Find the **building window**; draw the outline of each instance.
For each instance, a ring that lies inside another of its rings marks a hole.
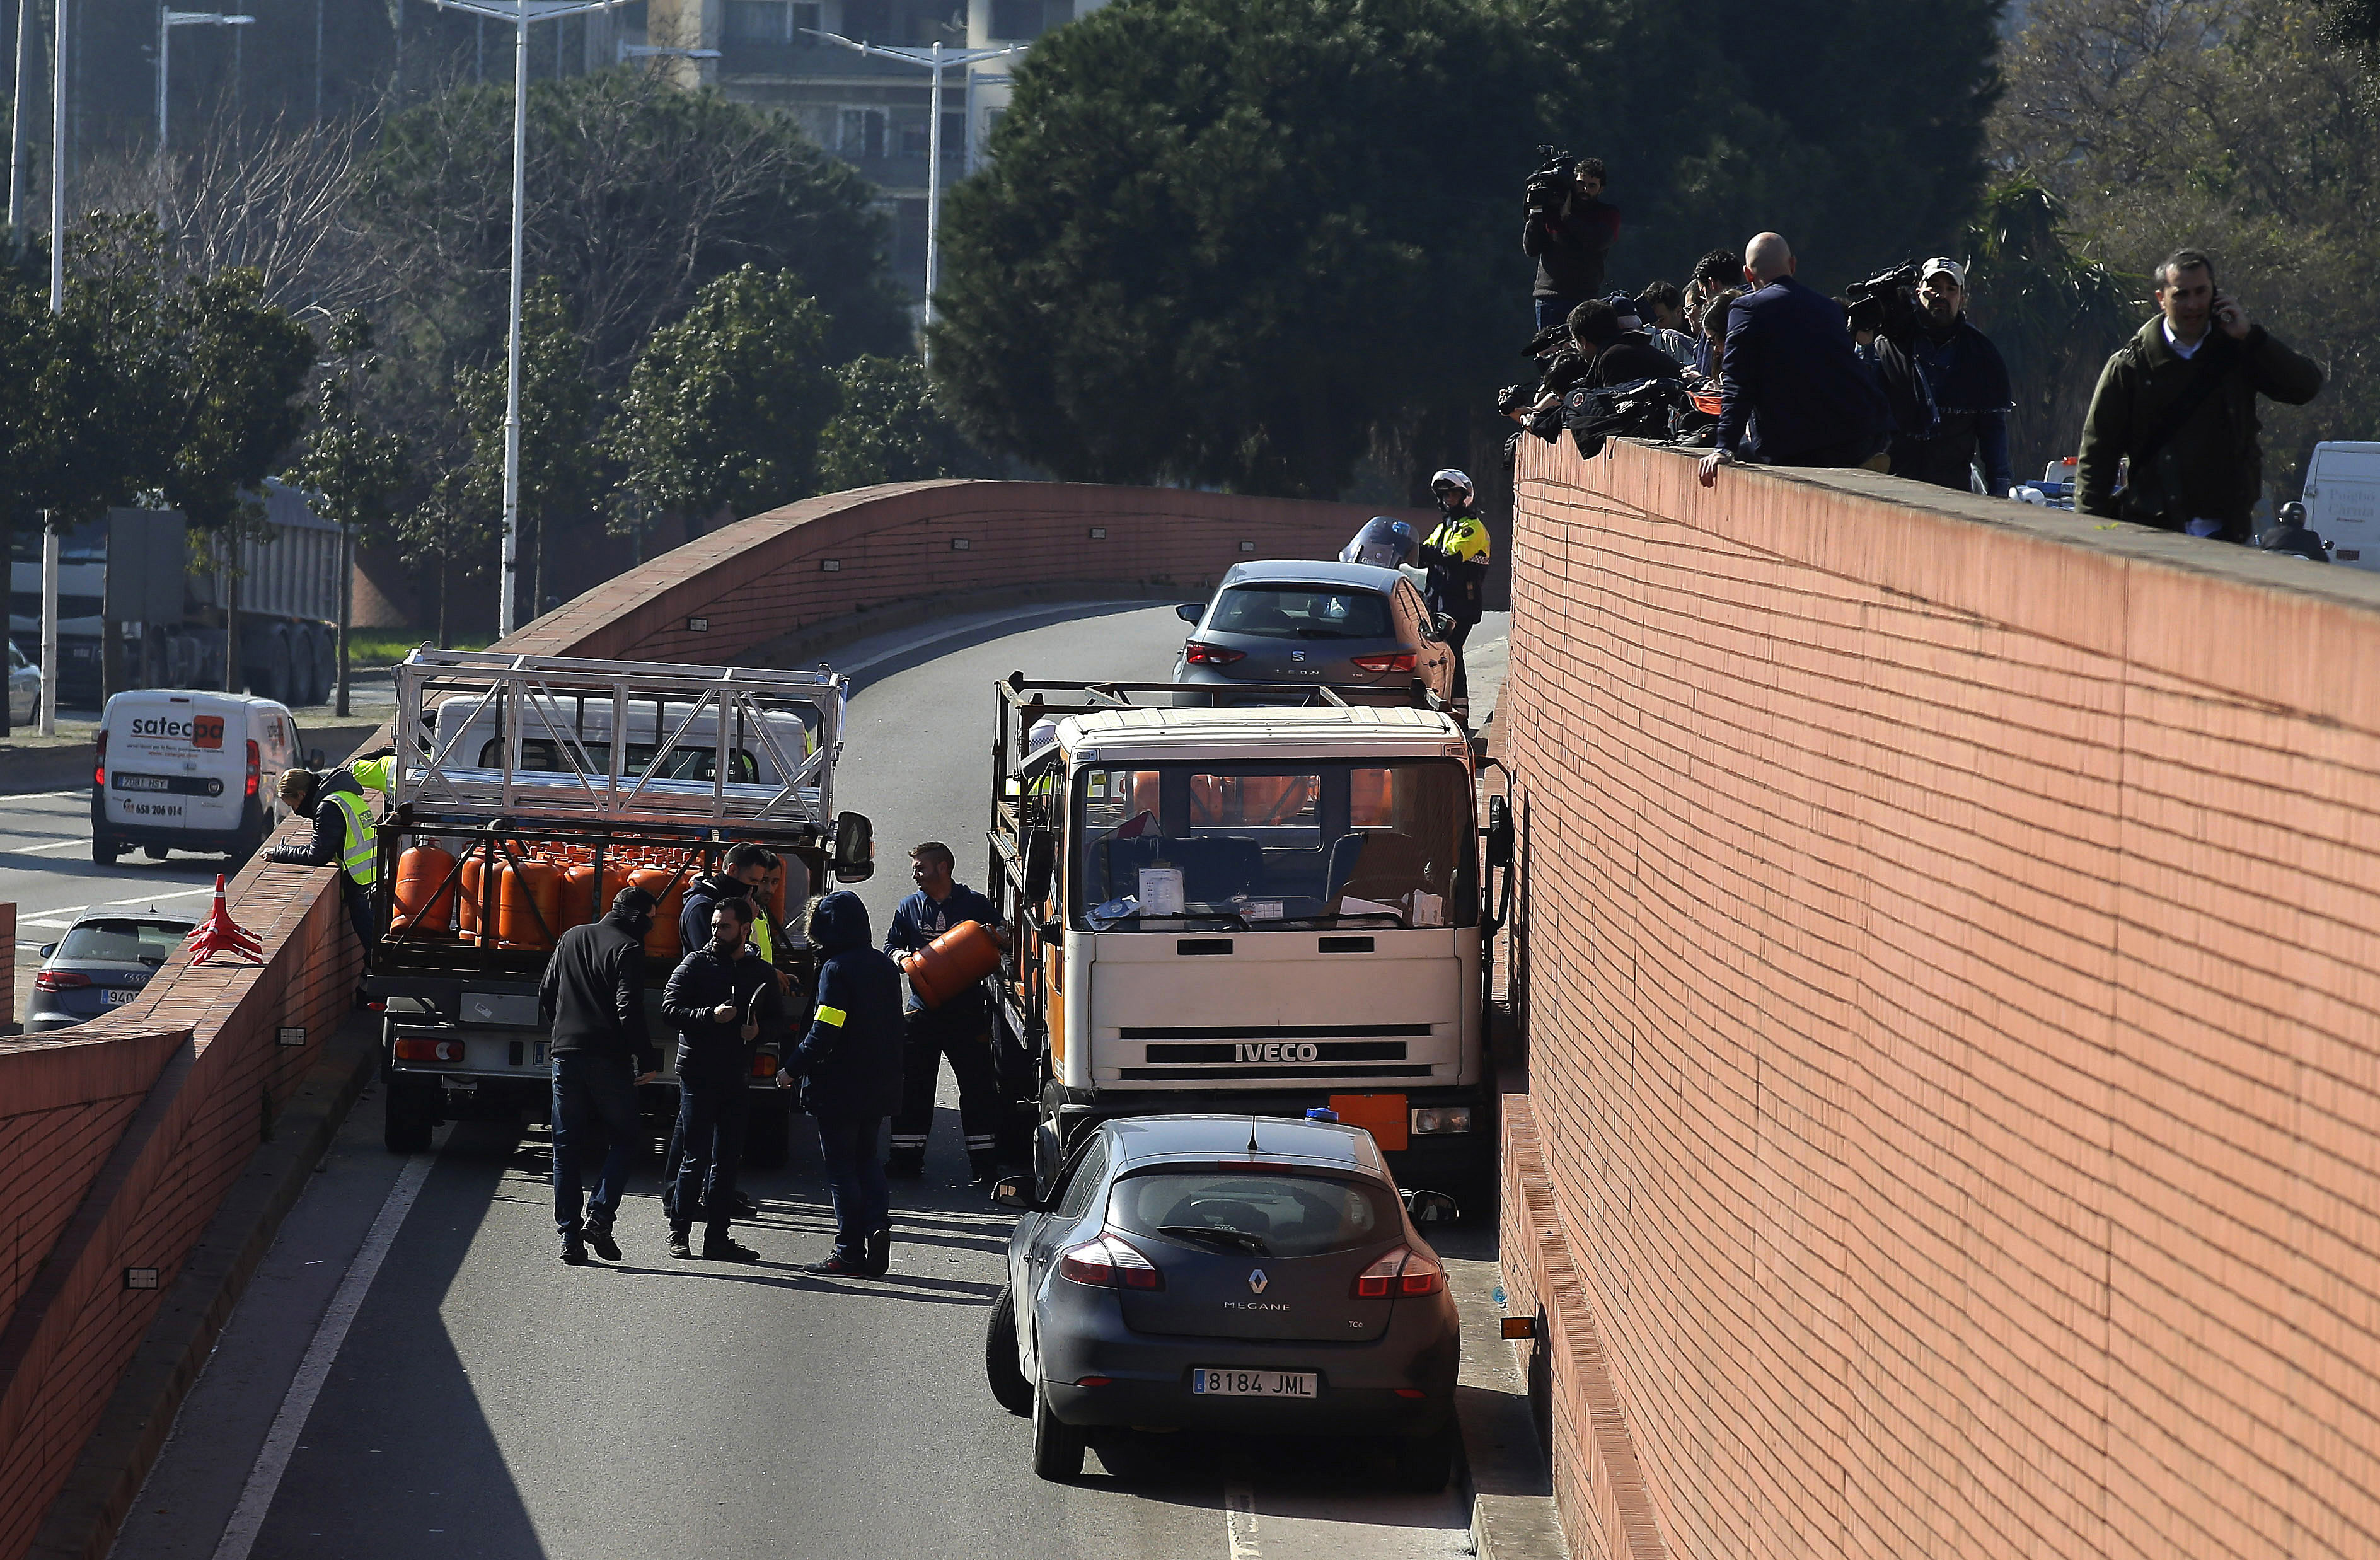
[[[840,114],[840,131],[837,149],[844,157],[880,157],[886,155],[886,111],[880,107],[844,107]]]
[[[992,37],[1003,41],[1037,38],[1044,32],[1075,18],[1075,0],[993,0],[990,29]]]
[[[791,41],[791,6],[783,0],[727,0],[724,18],[725,37],[729,43],[784,43]]]
[[[892,35],[890,0],[843,0],[843,35],[862,42],[889,42]]]
[[[791,5],[792,43],[797,47],[817,47],[820,42],[815,33],[824,30],[820,4],[796,4]]]

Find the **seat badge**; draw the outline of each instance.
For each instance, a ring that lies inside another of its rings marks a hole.
[[[1293,662],[1303,663],[1305,658],[1305,652],[1301,651],[1293,651],[1290,657]]]
[[[1252,1293],[1260,1296],[1265,1290],[1269,1283],[1268,1277],[1261,1268],[1251,1271],[1247,1282]]]

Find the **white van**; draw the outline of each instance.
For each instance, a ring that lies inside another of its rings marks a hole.
[[[280,773],[302,762],[298,728],[288,708],[271,700],[216,692],[140,689],[115,694],[105,705],[98,733],[92,790],[92,857],[100,864],[113,863],[128,847],[140,847],[160,860],[171,850],[226,854],[242,862],[260,846],[273,826]]]
[[[2307,510],[2307,525],[2333,545],[2333,562],[2370,569],[2380,568],[2380,442],[2333,441],[2317,444],[2309,461],[2302,499]]]

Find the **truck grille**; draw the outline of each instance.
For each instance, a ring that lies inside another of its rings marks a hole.
[[[1427,1065],[1357,1065],[1308,1064],[1301,1066],[1124,1066],[1119,1070],[1123,1080],[1192,1080],[1220,1081],[1284,1079],[1324,1079],[1356,1076],[1368,1079],[1425,1079],[1432,1076],[1433,1068]]]
[[[1245,1041],[1236,1042],[1148,1045],[1145,1059],[1151,1063],[1228,1063],[1402,1061],[1408,1051],[1404,1042]]]

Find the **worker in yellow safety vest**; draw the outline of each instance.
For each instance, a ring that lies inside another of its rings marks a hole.
[[[1418,555],[1428,582],[1425,592],[1431,613],[1451,619],[1452,626],[1443,637],[1457,657],[1453,694],[1457,705],[1467,706],[1467,675],[1463,664],[1463,642],[1483,614],[1486,580],[1491,555],[1490,537],[1476,508],[1474,485],[1464,471],[1447,468],[1435,473],[1430,485],[1444,518],[1421,544]]]
[[[292,814],[309,818],[314,825],[310,841],[275,845],[265,853],[269,862],[304,866],[334,866],[340,870],[343,898],[358,942],[369,947],[373,940],[370,892],[379,874],[377,831],[367,791],[387,792],[391,784],[392,756],[382,752],[322,773],[295,767],[282,774],[277,795]]]

